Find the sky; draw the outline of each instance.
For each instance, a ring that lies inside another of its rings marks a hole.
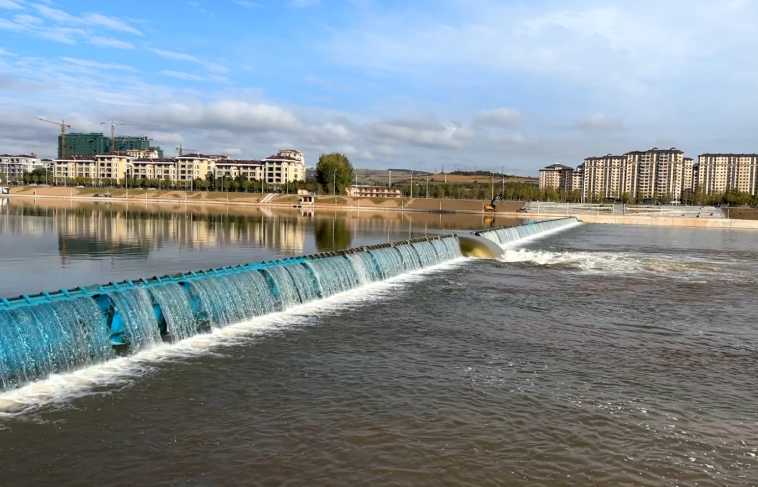
[[[117,125],[116,134],[150,136],[170,157],[177,146],[236,158],[261,159],[287,147],[302,150],[312,168],[321,153],[342,152],[359,168],[406,168],[418,170],[484,170],[529,175],[556,161],[574,167],[586,157],[675,145],[691,157],[704,152],[757,152],[758,50],[758,4],[751,0],[511,0],[157,0],[103,1],[77,0],[0,0],[0,153],[35,153],[41,157],[55,157],[58,127],[34,119],[66,120],[71,132],[109,132],[108,119],[157,127]]]

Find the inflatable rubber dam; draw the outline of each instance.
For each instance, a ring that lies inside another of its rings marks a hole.
[[[277,260],[141,279],[84,286],[72,289],[0,299],[0,391],[7,391],[50,376],[92,366],[123,355],[135,354],[166,342],[176,342],[196,335],[355,289],[362,286],[447,262],[473,253],[466,251],[458,235],[442,235]],[[476,239],[501,245],[575,224],[578,220],[571,218],[476,232]]]

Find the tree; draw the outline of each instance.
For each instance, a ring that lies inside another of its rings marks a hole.
[[[343,189],[352,183],[354,175],[353,167],[347,157],[340,153],[331,153],[329,154],[321,154],[316,167],[316,179],[324,188],[326,192],[333,193],[333,188],[336,178],[336,189],[339,194]]]

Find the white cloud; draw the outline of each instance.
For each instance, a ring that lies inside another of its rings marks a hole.
[[[94,36],[89,38],[87,42],[91,44],[103,47],[107,47],[121,49],[132,50],[136,48],[132,43],[112,38],[98,36]]]
[[[0,56],[14,56],[16,55],[8,51],[1,47],[0,48]]]
[[[0,0],[0,8],[5,9],[23,9],[23,6],[19,3],[15,1],[11,0]]]
[[[506,127],[511,127],[520,125],[522,121],[521,113],[517,110],[511,108],[503,107],[491,110],[479,111],[474,116],[474,123],[478,125],[490,125]]]
[[[186,53],[170,51],[161,49],[151,49],[154,53],[164,58],[188,62],[202,65],[212,71],[223,73],[228,72],[228,69],[222,66],[212,63],[207,62],[195,56]]]
[[[247,8],[263,8],[263,5],[259,3],[248,0],[234,0],[234,3]]]
[[[143,35],[139,30],[116,19],[96,13],[92,13],[84,15],[84,22],[91,25],[102,27],[112,30],[130,33],[136,35]]]
[[[227,79],[223,77],[212,75],[200,75],[194,74],[178,71],[167,70],[163,70],[158,74],[165,76],[172,77],[185,80],[206,82],[209,81],[216,81],[220,82],[227,81]]]
[[[610,116],[600,114],[588,115],[590,116],[581,117],[576,120],[576,126],[582,130],[589,132],[620,131],[623,128],[620,117]]]
[[[471,134],[454,123],[449,123],[443,126],[435,120],[429,119],[407,118],[371,123],[370,130],[372,135],[375,140],[386,143],[396,142],[400,141],[415,146],[431,148],[458,148],[464,146],[471,138]]]
[[[67,57],[61,57],[60,59],[72,64],[83,67],[88,68],[92,68],[104,70],[113,70],[122,71],[137,72],[137,69],[131,66],[124,65],[120,64],[102,63],[94,61],[88,60],[79,59]]]

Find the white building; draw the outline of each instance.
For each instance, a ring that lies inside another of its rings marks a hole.
[[[0,155],[0,177],[4,183],[23,181],[23,174],[30,173],[36,169],[42,169],[46,166],[33,153],[30,155],[16,155],[4,154]]]

